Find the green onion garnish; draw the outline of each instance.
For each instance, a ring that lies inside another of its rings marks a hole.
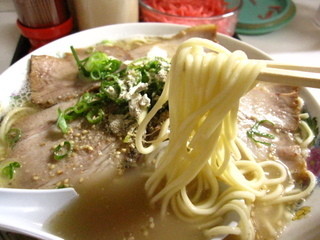
[[[73,150],[73,146],[69,141],[65,141],[61,143],[56,147],[55,146],[53,153],[55,161],[56,160],[60,160],[68,156]]]
[[[20,140],[22,134],[21,129],[15,128],[11,128],[7,133],[5,137],[6,140],[10,147],[11,146],[12,146]]]
[[[71,50],[79,70],[80,79],[83,75],[87,79],[94,81],[99,81],[100,85],[98,91],[84,93],[75,105],[62,111],[58,110],[59,115],[57,125],[63,133],[67,133],[69,128],[68,123],[80,117],[85,117],[89,123],[96,124],[104,120],[105,114],[103,110],[105,106],[114,103],[121,107],[112,109],[107,113],[121,114],[125,114],[129,113],[129,105],[132,98],[129,94],[139,94],[142,96],[146,95],[151,101],[151,107],[157,100],[162,92],[166,75],[169,70],[169,63],[164,59],[159,57],[154,59],[142,58],[132,62],[127,65],[122,63],[122,61],[109,56],[105,53],[101,52],[92,52],[90,56],[82,60],[79,57],[75,49],[71,46]],[[145,83],[140,85],[141,82]]]
[[[121,91],[121,89],[117,81],[117,78],[112,78],[112,80],[105,80],[101,82],[101,85],[99,90],[101,98],[102,97],[104,97],[116,102],[119,100],[119,96]]]
[[[65,118],[65,116],[64,111],[63,113],[59,107],[58,112],[58,116],[57,125],[64,134],[67,133],[69,128]]]
[[[16,169],[21,167],[21,164],[18,162],[12,162],[10,163],[2,169],[2,175],[3,175],[9,179],[13,179],[14,175],[16,171]]]
[[[94,81],[103,80],[107,78],[110,74],[115,74],[120,68],[123,62],[119,60],[112,57],[109,57],[106,53],[100,52],[95,52],[93,53],[88,57],[82,60],[80,60],[78,55],[75,49],[71,46],[71,50],[74,57],[79,70],[82,75]]]
[[[75,59],[77,65],[80,72],[84,74],[86,76],[88,76],[88,73],[84,67],[81,60],[79,58],[74,48],[71,45],[71,51]]]
[[[260,143],[266,145],[271,145],[271,143],[263,141],[257,140],[254,136],[262,137],[263,138],[274,139],[275,137],[274,135],[262,132],[258,130],[259,126],[263,125],[265,123],[271,124],[273,127],[274,125],[275,124],[268,120],[263,120],[256,122],[247,132],[247,136],[253,141],[256,143]]]
[[[83,101],[79,101],[73,108],[72,111],[73,109],[74,113],[79,114],[81,114],[85,112],[89,109],[89,106],[87,102]]]
[[[87,113],[86,118],[89,123],[94,124],[100,123],[103,119],[105,115],[104,111],[102,109],[98,108],[95,108],[93,109]]]

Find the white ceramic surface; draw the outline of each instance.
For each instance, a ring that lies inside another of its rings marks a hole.
[[[72,201],[79,195],[72,188],[45,190],[35,190],[13,189],[0,188],[0,230],[15,232],[38,238],[54,240],[62,240],[62,239],[44,231],[42,228],[44,223],[48,221],[54,214],[68,205]]]
[[[89,46],[105,40],[121,39],[131,37],[136,37],[146,35],[171,35],[184,28],[180,25],[155,23],[133,23],[131,24],[125,24],[113,25],[86,30],[60,39],[36,50],[31,54],[38,55],[43,54],[55,56],[61,56],[62,53],[70,51],[71,44],[76,48]],[[320,192],[318,186],[310,198],[304,204],[312,207],[311,214],[302,220],[296,221],[289,225],[280,240],[315,240],[320,238],[320,209],[317,204],[320,199]],[[31,55],[29,54],[13,65],[0,76],[0,109],[5,110],[9,104],[9,99],[12,94],[17,94],[25,82],[28,69],[28,62]],[[245,43],[223,35],[218,35],[218,39],[220,43],[232,51],[238,49],[245,51],[250,58],[263,59],[270,59],[265,53]],[[311,115],[320,119],[320,112],[319,101],[315,97],[317,94],[316,90],[302,89],[301,94],[305,101]]]

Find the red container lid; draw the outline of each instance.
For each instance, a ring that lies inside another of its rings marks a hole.
[[[29,39],[33,48],[37,48],[49,42],[69,34],[72,30],[73,26],[73,21],[71,17],[68,20],[58,25],[52,26],[53,27],[41,28],[31,28],[24,25],[18,20],[17,21],[17,25],[21,31],[22,35]]]

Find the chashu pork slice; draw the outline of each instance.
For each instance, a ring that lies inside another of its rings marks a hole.
[[[260,83],[245,96],[241,98],[238,115],[238,136],[252,152],[258,161],[271,160],[278,160],[286,164],[291,173],[302,180],[305,176],[306,166],[305,160],[307,152],[300,145],[296,140],[295,135],[298,131],[299,127],[299,114],[301,110],[298,97],[298,87],[284,86],[265,83]],[[271,122],[265,122],[259,126],[256,130],[263,133],[271,134],[275,138],[266,138],[253,135],[254,139],[264,143],[255,143],[252,138],[248,137],[247,133],[257,122],[267,120]]]
[[[31,98],[32,102],[43,107],[49,107],[57,103],[69,100],[78,97],[85,92],[96,88],[99,84],[99,82],[93,82],[86,80],[80,80],[78,76],[78,70],[73,56],[68,52],[63,58],[59,58],[45,55],[36,56],[32,56],[30,62],[30,69],[28,77],[28,80],[31,92]],[[121,60],[130,60],[146,56],[150,49],[156,46],[166,51],[171,55],[175,52],[176,48],[184,41],[192,37],[198,37],[215,40],[216,34],[216,29],[214,25],[205,25],[201,26],[193,27],[188,28],[169,38],[157,37],[153,37],[148,39],[149,44],[144,41],[142,45],[138,44],[133,46],[126,41],[119,46],[110,46],[101,44],[85,49],[76,49],[80,59],[83,59],[89,56],[90,52],[95,51],[101,51],[106,53]],[[142,42],[136,41],[138,43]]]
[[[30,70],[28,76],[28,80],[31,92],[31,101],[36,104],[42,107],[49,107],[57,103],[67,101],[74,98],[77,98],[85,92],[98,87],[100,83],[82,79],[79,79],[78,72],[78,68],[72,55],[67,53],[66,56],[62,58],[44,55],[32,56],[30,62]],[[130,59],[130,55],[125,51],[118,47],[101,46],[98,50],[102,51],[119,59],[124,60]],[[83,50],[77,50],[79,55],[82,59],[88,56],[90,52]]]
[[[64,109],[74,104],[74,100],[69,102],[61,103],[23,118],[15,124],[15,127],[20,128],[22,132],[22,138],[17,142],[9,153],[7,161],[16,161],[20,163],[22,167],[17,170],[13,180],[8,183],[8,187],[19,188],[54,188],[64,186],[76,186],[81,183],[101,174],[119,174],[123,169],[123,167],[129,167],[128,161],[133,164],[139,157],[125,144],[117,137],[111,134],[108,130],[105,124],[90,125],[86,120],[75,120],[70,123],[72,131],[67,134],[63,134],[57,126],[57,114],[58,108]],[[73,151],[69,156],[59,160],[55,160],[53,154],[53,149],[64,141],[68,141],[73,144]]]

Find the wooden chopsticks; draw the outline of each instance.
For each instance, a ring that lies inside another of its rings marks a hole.
[[[279,63],[271,61],[264,61],[267,65],[267,67],[263,69],[260,73],[257,78],[260,81],[262,81],[282,84],[285,85],[297,86],[306,87],[320,88],[320,67],[307,66],[291,65]]]

